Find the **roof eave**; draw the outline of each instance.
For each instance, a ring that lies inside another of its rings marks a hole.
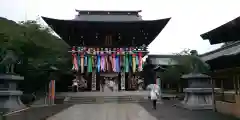
[[[63,37],[60,33],[55,30],[53,25],[50,24],[55,22],[53,21],[59,22],[63,22],[65,23],[70,22],[85,23],[90,23],[88,24],[93,23],[127,23],[125,24],[132,23],[146,23],[150,22],[153,23],[155,28],[157,32],[155,33],[154,34],[151,38],[148,39],[145,45],[148,45],[157,37],[167,24],[171,18],[160,19],[156,20],[138,21],[112,21],[114,22],[110,21],[82,21],[66,20],[62,20],[50,18],[44,17],[42,17],[45,22],[57,33],[58,33],[60,37],[61,36],[62,39]],[[69,44],[69,42],[65,40],[68,44]],[[156,26],[158,24],[161,26]],[[149,40],[150,39],[152,40]]]
[[[231,35],[233,35],[232,33],[233,27],[235,31],[236,28],[240,29],[236,24],[240,21],[240,17],[238,17],[222,25],[207,32],[200,35],[203,40],[210,40],[208,41],[212,44],[216,44],[224,42],[235,41],[237,40],[233,40],[225,39],[227,40],[222,39],[217,40],[222,34],[223,33]]]

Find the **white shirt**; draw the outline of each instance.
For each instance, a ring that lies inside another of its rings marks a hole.
[[[109,81],[111,82],[109,83],[112,88],[114,86],[114,82],[113,81]]]
[[[73,80],[73,84],[74,86],[78,86],[78,80],[74,79],[76,80]]]
[[[157,100],[158,97],[156,96],[158,95],[157,91],[151,90],[150,94],[151,98],[151,100]]]

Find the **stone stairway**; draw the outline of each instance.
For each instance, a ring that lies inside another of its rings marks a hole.
[[[126,103],[143,102],[147,102],[148,100],[142,96],[86,96],[82,97],[74,96],[75,97],[70,97],[67,99],[65,99],[64,103],[77,104],[93,104],[110,103]]]
[[[112,92],[106,85],[104,88],[104,92],[100,92],[95,94],[93,93],[84,94],[80,95],[74,95],[67,97],[65,97],[64,103],[77,104],[93,104],[110,103],[127,103],[140,102],[144,102],[148,101],[145,97],[144,99],[144,95],[140,94],[139,95],[129,94],[129,95],[119,92]]]

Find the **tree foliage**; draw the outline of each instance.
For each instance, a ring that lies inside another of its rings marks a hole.
[[[21,83],[21,87],[25,92],[29,91],[33,91],[39,88],[49,80],[49,76],[50,66],[54,66],[58,68],[63,72],[67,71],[69,68],[71,58],[67,52],[69,47],[64,41],[57,37],[52,34],[49,28],[42,26],[35,21],[28,21],[17,23],[13,21],[8,20],[4,18],[0,18],[0,47],[1,55],[7,50],[13,50],[21,60],[22,64],[18,65],[16,71],[19,74],[24,76],[25,80]]]
[[[178,82],[183,74],[186,74],[194,72],[197,73],[207,73],[209,70],[209,66],[203,61],[198,57],[198,54],[196,50],[194,50],[186,49],[178,53],[175,53],[175,56],[173,56],[169,64],[171,64],[171,62],[177,62],[177,65],[173,65],[168,67],[164,72],[160,72],[158,73],[161,77],[162,80],[169,83],[174,83]]]

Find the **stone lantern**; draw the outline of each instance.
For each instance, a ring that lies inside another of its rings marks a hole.
[[[181,78],[185,80],[187,80],[188,84],[188,88],[185,88],[184,90],[185,94],[185,98],[184,99],[181,103],[181,106],[185,108],[193,110],[206,109],[213,109],[213,97],[212,93],[213,93],[211,82],[211,77],[207,75],[199,73],[191,73],[189,74],[183,75]],[[220,89],[215,88],[215,91]]]

